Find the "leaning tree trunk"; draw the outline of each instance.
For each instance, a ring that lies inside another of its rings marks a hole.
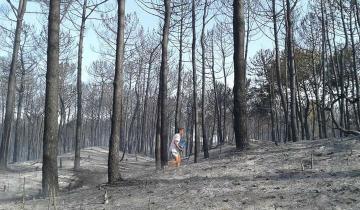
[[[244,149],[248,146],[247,123],[247,116],[246,93],[246,78],[245,59],[244,55],[245,51],[245,27],[244,8],[244,4],[242,0],[233,0],[233,23],[234,45],[234,86],[233,90],[234,96],[234,127],[236,146],[237,149]]]
[[[78,56],[77,77],[77,112],[76,129],[75,150],[74,169],[77,170],[80,168],[80,152],[82,132],[82,83],[81,79],[82,71],[82,62],[83,48],[83,44],[85,28],[86,14],[87,4],[87,0],[84,0],[83,7],[81,23],[80,28],[80,32],[78,50]]]
[[[60,20],[60,0],[50,0],[50,7],[48,23],[48,38],[47,61],[46,86],[45,107],[44,129],[43,142],[43,155],[42,178],[42,193],[46,196],[51,195],[56,196],[59,189],[58,178],[57,158],[58,150],[58,112],[59,78],[59,42]]]
[[[111,131],[109,145],[108,170],[108,183],[113,184],[121,179],[119,168],[119,161],[120,159],[119,154],[119,150],[121,131],[122,108],[123,86],[123,70],[124,48],[125,8],[125,0],[118,0],[118,26],[117,33],[116,50],[115,73],[114,82],[113,105],[113,109],[111,121]]]
[[[22,28],[23,18],[26,8],[27,0],[20,0],[19,5],[17,11],[17,17],[14,42],[11,62],[9,75],[8,80],[8,85],[6,103],[5,115],[4,124],[2,135],[2,139],[0,149],[0,168],[6,168],[7,166],[8,152],[10,141],[11,134],[11,130],[13,119],[15,104],[16,80],[16,71],[18,58],[18,54],[20,47],[20,43]]]
[[[161,167],[167,166],[168,156],[168,135],[167,131],[168,126],[167,107],[167,88],[168,66],[168,52],[169,32],[170,28],[171,8],[170,6],[171,0],[164,0],[165,11],[164,18],[163,36],[162,45],[162,56],[160,70],[160,85],[159,83],[160,107],[161,107],[160,112],[161,117],[160,122],[160,130],[161,152]]]

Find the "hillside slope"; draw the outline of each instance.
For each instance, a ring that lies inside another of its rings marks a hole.
[[[277,146],[267,142],[252,141],[250,150],[239,152],[229,145],[220,149],[211,150],[211,158],[207,160],[202,159],[200,163],[193,164],[191,159],[179,168],[169,167],[162,171],[155,171],[154,160],[142,157],[126,156],[126,160],[121,163],[121,169],[124,180],[116,186],[109,186],[105,185],[107,178],[107,151],[103,148],[89,148],[82,151],[82,169],[79,173],[72,170],[72,155],[68,154],[62,157],[62,166],[59,170],[61,193],[56,199],[56,209],[295,209],[360,209],[360,147],[359,140],[349,138],[344,140],[332,139],[300,142]],[[0,191],[0,209],[32,209],[49,209],[49,200],[37,196],[41,187],[41,164],[33,161],[11,165],[12,171],[0,171],[0,190],[6,186],[5,192]],[[24,176],[25,178],[25,202],[22,201]],[[108,203],[104,204],[105,191],[108,197]]]

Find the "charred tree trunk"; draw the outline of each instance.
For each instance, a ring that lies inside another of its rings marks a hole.
[[[108,170],[108,181],[111,185],[115,183],[121,179],[119,168],[119,159],[120,161],[119,152],[120,138],[121,134],[122,108],[123,86],[123,70],[124,48],[124,39],[125,17],[125,0],[118,0],[118,24],[116,46],[115,76],[114,81],[113,107],[111,122],[111,131],[109,145]]]
[[[326,37],[325,30],[326,32],[325,22],[325,18],[324,13],[326,13],[327,12],[323,10],[325,9],[323,0],[321,0],[321,14],[322,18],[321,24],[322,24],[321,28],[322,34],[322,49],[321,56],[322,64],[321,62],[322,70],[322,81],[323,85],[322,90],[322,97],[321,112],[321,116],[322,126],[321,126],[324,139],[325,138],[327,138],[326,119],[325,111],[326,101],[326,79],[325,77],[327,69],[327,63],[326,58],[327,60],[326,51]]]
[[[160,122],[160,130],[161,152],[161,167],[167,166],[168,156],[168,135],[167,130],[168,132],[167,104],[167,88],[168,66],[168,52],[169,32],[170,28],[171,8],[171,0],[164,0],[165,11],[164,18],[163,36],[162,45],[162,54],[160,70],[160,79],[159,90],[160,108],[161,106],[160,113],[161,117]]]
[[[199,162],[198,161],[198,156],[200,152],[200,143],[198,127],[198,118],[197,91],[197,84],[196,57],[196,9],[195,0],[192,0],[192,33],[193,37],[192,42],[192,61],[193,81],[193,122],[195,138],[194,160],[195,163]]]
[[[85,28],[86,14],[87,4],[87,0],[84,0],[83,7],[81,23],[80,28],[80,32],[78,50],[78,56],[77,77],[77,112],[76,129],[75,150],[74,169],[77,170],[80,168],[80,152],[81,142],[80,144],[82,133],[82,83],[81,79],[82,73],[82,62],[83,48],[83,44]]]
[[[244,149],[248,147],[247,124],[247,116],[246,93],[246,74],[245,59],[244,55],[245,51],[245,47],[244,43],[245,39],[245,25],[244,8],[244,4],[242,0],[233,0],[233,23],[234,45],[234,86],[233,90],[234,94],[234,127],[236,146],[237,149]]]
[[[20,47],[20,43],[24,12],[25,14],[26,8],[27,0],[20,0],[16,16],[17,21],[16,22],[15,36],[13,48],[9,74],[8,81],[8,85],[6,103],[5,116],[3,130],[2,135],[2,139],[0,147],[0,168],[6,168],[8,160],[8,152],[10,143],[12,123],[13,123],[15,103],[16,85],[16,71],[18,59],[18,54]]]
[[[216,118],[217,122],[217,142],[223,142],[222,126],[221,122],[222,122],[220,106],[220,104],[217,92],[217,87],[215,75],[215,61],[214,42],[214,35],[212,34],[211,53],[212,59],[211,57],[212,63],[211,69],[212,71],[212,80],[214,88],[214,100],[215,98],[214,104],[215,102],[214,118]],[[212,142],[211,145],[212,147]]]
[[[101,133],[100,131],[101,113],[103,104],[104,92],[105,81],[102,81],[101,83],[101,87],[99,103],[97,109],[97,118],[95,126],[95,139],[93,140],[95,145],[100,145],[99,138],[101,137],[100,134]]]
[[[274,104],[275,99],[274,94],[274,78],[272,69],[270,69],[270,103],[270,109],[271,127],[271,140],[276,144],[274,145],[278,145],[278,142],[276,138],[275,121],[274,106],[275,102]]]
[[[144,105],[142,119],[142,135],[141,139],[144,141],[148,141],[150,135],[146,135],[147,131],[147,123],[148,105],[150,86],[150,81],[151,81],[150,77],[151,69],[152,69],[153,57],[159,45],[151,51],[148,66],[147,77],[145,93]],[[146,148],[145,150],[142,146],[141,151],[146,153]]]
[[[303,113],[304,121],[304,126],[305,136],[307,140],[309,140],[311,139],[310,134],[310,130],[309,126],[308,119],[310,108],[310,101],[307,89],[306,90],[306,85],[304,81],[303,83],[303,87],[306,99],[306,103],[305,108]]]
[[[205,0],[204,4],[203,17],[201,35],[201,46],[202,52],[201,56],[202,66],[202,90],[201,101],[201,105],[202,119],[201,117],[202,123],[202,128],[203,144],[204,158],[208,158],[209,156],[208,140],[207,135],[205,117],[206,119],[205,106],[205,92],[206,84],[205,86],[206,80],[206,73],[205,54],[205,28],[206,24],[207,8],[208,4],[207,0]]]
[[[177,90],[176,99],[175,118],[175,132],[176,134],[179,127],[180,122],[180,113],[178,112],[181,112],[180,105],[181,90],[182,84],[182,78],[183,60],[183,45],[184,27],[184,20],[183,13],[180,20],[180,24],[179,51],[179,55],[178,74],[178,79]]]
[[[284,93],[282,89],[281,81],[280,64],[281,66],[280,59],[278,31],[278,24],[276,10],[276,0],[272,0],[272,13],[273,21],[274,33],[275,53],[275,62],[277,85],[279,96],[280,94],[281,104],[284,112],[285,132],[285,133],[284,137],[287,138],[287,132],[289,131],[286,131],[288,128],[288,112],[285,98]]]
[[[48,22],[48,38],[47,61],[46,86],[45,107],[44,129],[43,144],[43,155],[42,178],[42,191],[43,195],[47,196],[51,194],[55,196],[59,190],[58,177],[57,157],[58,153],[58,112],[59,78],[59,42],[60,20],[60,0],[50,0],[50,8]]]
[[[157,170],[161,169],[161,136],[160,138],[161,132],[160,134],[161,128],[161,110],[160,95],[158,96],[157,105],[157,110],[156,127],[155,144],[155,156],[156,168]]]
[[[15,129],[15,138],[14,147],[13,158],[13,162],[18,162],[19,158],[19,151],[21,146],[20,141],[21,141],[20,130],[20,126],[22,115],[22,107],[24,95],[25,87],[25,78],[26,72],[23,55],[23,49],[20,50],[21,58],[21,73],[20,86],[18,100],[17,109],[17,113]]]
[[[296,124],[296,74],[294,62],[293,41],[293,32],[292,9],[290,5],[290,0],[286,0],[286,16],[287,26],[286,30],[287,40],[287,61],[289,74],[290,82],[290,113],[291,133],[291,137],[293,142],[299,141],[298,140],[298,134]]]
[[[355,82],[355,85],[353,85],[353,89],[354,87],[356,92],[355,97],[359,99],[360,95],[359,88],[359,82],[358,75],[357,70],[358,72],[357,65],[357,59],[356,46],[354,38],[354,32],[352,20],[352,16],[350,14],[350,19],[349,17],[350,23],[350,27],[349,25],[350,32],[350,36],[352,52],[352,60],[353,74],[353,78]],[[357,114],[354,116],[356,120],[357,128],[358,129],[359,129],[360,115],[360,100],[357,100],[356,104],[354,104],[356,108],[355,110]],[[351,10],[350,13],[351,14]]]

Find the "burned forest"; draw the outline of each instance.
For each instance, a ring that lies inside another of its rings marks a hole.
[[[0,209],[360,209],[360,3],[356,0],[105,0],[2,0],[0,7]]]

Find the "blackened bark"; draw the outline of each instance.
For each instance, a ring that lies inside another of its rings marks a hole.
[[[276,138],[275,122],[275,118],[274,109],[275,108],[274,104],[275,99],[274,92],[274,79],[272,67],[269,72],[270,74],[270,106],[270,110],[271,128],[271,138],[273,142],[277,145],[278,145],[278,142]]]
[[[205,91],[206,85],[205,87],[206,79],[206,75],[205,56],[205,33],[206,19],[208,2],[205,0],[204,4],[203,15],[202,25],[201,36],[201,46],[202,52],[201,56],[202,66],[202,86],[201,105],[201,110],[202,114],[201,116],[202,124],[202,128],[203,144],[204,158],[208,158],[209,156],[208,140],[207,135],[205,119],[206,115],[205,108]]]
[[[245,59],[244,55],[245,51],[245,30],[244,7],[244,2],[241,0],[233,0],[233,23],[234,45],[234,86],[233,90],[234,96],[234,127],[236,146],[237,149],[244,149],[248,147],[247,124],[247,116],[246,93],[246,76]]]
[[[157,105],[157,111],[156,126],[155,143],[155,158],[156,168],[157,170],[161,169],[161,113],[160,115],[161,111],[160,95],[158,96]]]
[[[170,28],[171,8],[171,0],[164,0],[165,11],[164,18],[163,34],[162,45],[162,56],[160,70],[160,80],[159,89],[160,107],[161,105],[160,113],[161,117],[160,122],[160,130],[161,152],[161,167],[167,166],[168,156],[168,132],[167,101],[167,88],[168,66],[168,52],[169,32]]]
[[[176,133],[179,127],[180,115],[179,117],[181,111],[180,106],[181,89],[182,85],[182,78],[183,60],[183,45],[184,27],[184,18],[182,13],[181,16],[180,23],[179,48],[179,56],[178,73],[178,77],[177,90],[176,99],[175,118],[175,133]],[[183,12],[183,7],[182,10],[181,12]]]
[[[224,79],[224,85],[223,102],[223,137],[221,142],[220,140],[220,144],[224,144],[227,138],[227,130],[226,126],[227,116],[227,94],[228,96],[227,81],[226,64],[226,59],[225,50],[223,44],[223,40],[221,40],[221,45],[222,63],[222,68]]]
[[[356,94],[355,94],[357,99],[358,98],[360,97],[359,86],[359,82],[357,70],[357,59],[356,46],[354,38],[354,31],[352,21],[352,16],[350,16],[349,20],[350,20],[349,28],[350,32],[350,36],[352,52],[352,58],[353,76],[353,80],[355,81],[355,85],[353,85],[353,88],[355,88]],[[357,100],[356,105],[356,110],[355,108],[357,115],[355,116],[357,127],[357,129],[359,129],[360,113],[360,100]],[[351,10],[350,13],[351,14]]]
[[[196,72],[197,74],[196,67],[196,13],[195,9],[196,7],[195,0],[192,0],[192,33],[193,37],[192,42],[192,61],[193,81],[193,122],[195,138],[194,158],[194,162],[197,163],[198,159],[198,156],[200,152],[200,144],[198,126],[198,118],[197,91],[197,77]]]
[[[147,130],[147,123],[148,105],[149,96],[150,84],[150,80],[151,82],[150,75],[152,67],[152,64],[154,60],[153,58],[156,51],[159,45],[158,45],[151,51],[148,65],[147,78],[145,93],[144,105],[143,109],[142,124],[142,140],[147,142],[149,139],[149,133],[147,136],[148,131]],[[141,151],[146,153],[146,148],[145,150],[142,146]]]
[[[215,98],[214,104],[215,102],[214,116],[216,116],[217,124],[217,141],[219,142],[223,142],[222,126],[221,122],[222,122],[220,106],[220,104],[217,92],[217,87],[215,75],[215,61],[214,42],[214,34],[212,34],[211,53],[212,59],[211,57],[212,63],[211,69],[212,71],[212,80],[214,88],[214,100]],[[212,146],[212,142],[209,143],[211,143],[210,146]]]
[[[305,108],[303,113],[304,121],[304,126],[305,136],[307,140],[309,140],[311,139],[310,134],[310,130],[309,126],[308,119],[310,108],[310,100],[307,89],[306,90],[306,85],[304,81],[303,80],[303,84],[302,84],[304,91],[306,99],[306,103]]]
[[[316,46],[314,42],[313,44],[311,54],[312,71],[313,81],[313,91],[315,95],[316,115],[317,113],[316,117],[318,122],[319,138],[322,138],[321,119],[320,117],[320,113],[319,94],[319,90],[317,82],[316,66],[315,61],[315,56]],[[313,39],[316,36],[313,31],[313,27],[311,27],[311,33]],[[314,129],[315,131],[315,126]],[[314,118],[315,120],[315,117]]]
[[[21,58],[21,74],[20,85],[17,108],[17,113],[15,129],[15,138],[14,147],[13,158],[13,162],[18,162],[20,146],[21,145],[20,140],[21,142],[20,131],[20,124],[22,116],[22,107],[24,95],[25,87],[25,78],[26,72],[23,55],[23,49],[19,49],[22,51],[20,52]]]
[[[293,28],[292,13],[292,9],[290,5],[290,0],[286,0],[286,16],[287,26],[286,30],[287,40],[286,45],[287,43],[287,61],[289,74],[290,84],[290,116],[291,134],[291,138],[293,142],[299,141],[298,140],[298,134],[296,124],[296,74],[294,62],[293,41],[293,33],[292,26]]]
[[[101,88],[100,97],[97,109],[97,118],[95,126],[95,139],[93,140],[94,144],[95,145],[99,145],[99,139],[103,139],[102,138],[100,134],[101,133],[100,131],[101,125],[100,127],[101,118],[101,114],[103,103],[104,94],[105,82],[103,79],[101,82]]]
[[[87,4],[87,0],[84,0],[83,7],[81,23],[80,28],[80,32],[78,50],[78,56],[77,77],[77,112],[76,129],[75,150],[74,169],[77,170],[80,168],[80,152],[82,132],[82,83],[81,79],[82,73],[82,62],[83,48],[83,44],[85,28],[86,14]]]
[[[59,42],[60,20],[60,0],[50,0],[50,7],[48,23],[48,37],[47,60],[46,86],[45,107],[44,129],[43,142],[43,155],[42,178],[42,193],[46,196],[51,195],[56,196],[59,189],[58,178],[57,156],[58,152],[58,107],[59,85]]]
[[[124,48],[124,39],[125,17],[125,0],[118,0],[118,26],[117,33],[116,50],[115,73],[114,84],[113,105],[113,109],[111,121],[111,131],[109,145],[108,170],[108,181],[111,185],[115,183],[121,179],[119,168],[119,149],[121,132],[122,118],[122,108],[123,86],[123,70]]]
[[[286,131],[288,127],[288,111],[284,94],[281,83],[280,65],[280,59],[278,31],[278,24],[276,10],[276,0],[272,0],[272,13],[273,21],[274,33],[275,53],[275,63],[276,75],[278,92],[280,96],[282,108],[284,112],[285,132],[285,133],[284,137],[287,138],[287,133]]]
[[[6,168],[8,160],[8,152],[10,141],[11,131],[14,115],[15,102],[16,82],[16,71],[18,59],[18,54],[20,47],[21,32],[22,32],[23,17],[26,9],[27,0],[20,0],[19,5],[17,11],[17,17],[14,42],[11,62],[10,66],[10,70],[8,80],[8,85],[6,103],[5,115],[4,124],[2,135],[2,139],[0,147],[0,168]]]
[[[326,117],[325,115],[326,97],[326,78],[325,78],[327,71],[327,63],[326,58],[327,60],[326,51],[326,38],[325,29],[326,31],[325,22],[325,18],[324,13],[326,12],[325,9],[323,0],[321,0],[321,14],[322,18],[321,24],[322,24],[321,28],[322,34],[322,49],[321,56],[322,76],[321,74],[322,80],[322,85],[323,83],[322,91],[322,95],[321,114],[321,120],[322,124],[321,125],[323,136],[325,138],[327,138]]]

